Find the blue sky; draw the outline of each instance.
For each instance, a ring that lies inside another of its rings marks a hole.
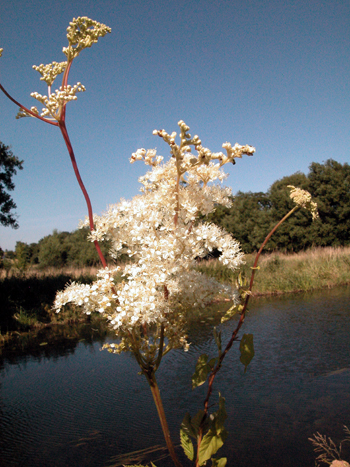
[[[0,63],[0,82],[12,96],[28,107],[37,104],[29,95],[33,90],[46,95],[47,89],[31,65],[65,60],[61,48],[67,44],[66,29],[72,17],[86,16],[111,26],[112,32],[91,48],[84,51],[73,64],[69,84],[81,81],[88,90],[67,108],[67,125],[84,182],[90,194],[94,211],[99,214],[122,197],[130,198],[139,192],[138,177],[145,172],[145,165],[129,164],[130,154],[140,147],[156,148],[159,154],[167,156],[169,152],[164,143],[152,134],[153,129],[177,130],[177,122],[182,118],[191,128],[191,134],[199,134],[204,146],[218,152],[223,142],[255,145],[257,151],[254,157],[242,159],[228,169],[230,175],[226,183],[234,191],[266,191],[275,180],[299,171],[306,173],[311,162],[322,162],[332,158],[342,163],[349,162],[350,72],[350,1],[260,0],[196,0],[178,1],[102,0],[98,1],[0,0],[0,47],[5,48]],[[16,187],[13,193],[20,225],[18,230],[0,227],[0,247],[13,250],[16,241],[35,242],[55,229],[72,231],[86,214],[85,202],[74,177],[67,151],[58,129],[32,118],[16,120],[17,107],[0,94],[0,141],[12,147],[12,152],[24,161],[24,168],[14,179]]]

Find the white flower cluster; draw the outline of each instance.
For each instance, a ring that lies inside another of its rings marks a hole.
[[[79,17],[76,19],[74,18],[67,29],[67,38],[69,43],[68,47],[63,47],[63,52],[67,57],[67,61],[61,62],[54,61],[48,65],[40,64],[39,66],[33,65],[33,69],[39,72],[42,76],[40,80],[45,81],[48,86],[48,96],[39,94],[37,91],[30,94],[45,106],[42,110],[41,117],[48,117],[48,120],[55,120],[60,121],[62,115],[62,111],[67,102],[78,99],[75,93],[85,91],[85,87],[79,82],[73,86],[67,84],[68,75],[71,64],[74,58],[78,56],[81,51],[86,48],[97,42],[99,37],[103,37],[112,30],[103,24],[85,17]],[[53,93],[51,93],[51,87],[57,76],[64,72],[61,87]],[[16,118],[29,117],[34,117],[28,112],[24,108],[20,108]],[[40,115],[36,107],[32,107],[31,110],[34,114]],[[0,48],[0,57],[2,52]]]
[[[198,221],[200,216],[204,216],[213,211],[218,203],[230,207],[231,190],[219,185],[227,176],[220,167],[221,162],[217,163],[207,158],[218,158],[208,150],[202,158],[203,149],[197,136],[193,138],[188,134],[188,128],[181,120],[181,142],[178,146],[175,142],[176,133],[157,132],[170,146],[173,157],[165,163],[155,150],[140,149],[133,154],[130,161],[141,160],[153,168],[138,180],[142,183],[142,194],[135,197],[130,201],[121,200],[118,204],[110,206],[108,212],[102,216],[94,216],[95,229],[90,236],[91,241],[108,239],[112,245],[112,253],[116,259],[120,254],[126,254],[134,260],[124,268],[124,282],[114,285],[111,271],[101,271],[105,276],[90,286],[72,284],[58,295],[54,306],[57,311],[66,303],[72,302],[83,307],[89,314],[93,309],[104,313],[108,318],[112,327],[118,331],[132,330],[138,326],[165,325],[167,339],[176,335],[177,343],[187,344],[179,324],[183,325],[183,319],[173,320],[174,310],[181,310],[181,316],[204,307],[218,295],[222,293],[234,300],[237,292],[196,271],[197,260],[216,249],[221,252],[220,261],[229,268],[236,269],[243,263],[243,254],[237,241],[216,225]],[[237,146],[227,158],[229,162],[242,153],[251,154],[255,151],[251,146]],[[189,153],[189,145],[195,145],[197,155]],[[88,225],[87,219],[82,225]]]
[[[77,17],[79,18],[74,18],[67,29],[67,37],[69,44],[68,48],[63,48],[63,52],[70,61],[77,56],[78,56],[81,51],[86,48],[97,42],[99,37],[102,37],[111,32],[111,28],[103,24],[88,18],[89,17]]]
[[[42,64],[38,65],[40,66],[33,65],[33,69],[34,69],[39,72],[39,73],[43,76],[39,79],[46,82],[48,86],[51,86],[58,75],[62,73],[66,69],[67,65],[67,61],[58,63],[54,61],[51,63],[46,65]]]
[[[310,193],[308,191],[297,188],[291,185],[287,185],[289,186],[287,187],[291,189],[290,197],[294,202],[295,204],[304,208],[310,211],[312,216],[313,221],[314,220],[318,218],[318,213],[317,206],[316,202],[312,201],[312,197]]]
[[[79,81],[75,86],[68,85],[62,89],[62,87],[49,95],[49,96],[44,95],[44,96],[36,92],[31,93],[31,97],[35,98],[38,101],[45,106],[42,110],[41,117],[50,117],[58,121],[59,121],[62,109],[65,104],[70,101],[77,100],[76,93],[86,91],[85,87]],[[32,116],[23,109],[20,109],[16,117],[17,118],[25,117],[27,116]],[[31,109],[34,113],[39,114],[39,113],[36,107],[32,107]]]

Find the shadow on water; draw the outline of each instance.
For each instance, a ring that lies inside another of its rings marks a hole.
[[[0,358],[0,466],[104,467],[151,460],[159,467],[171,467],[173,462],[166,456],[163,437],[150,391],[144,378],[137,375],[138,367],[130,353],[119,356],[100,351],[103,342],[113,340],[106,332],[85,323],[75,327],[62,327],[58,330],[46,330],[29,345],[6,350]],[[228,439],[218,454],[229,457],[228,465],[238,467],[313,466],[315,457],[308,438],[316,431],[329,435],[336,441],[342,438],[342,426],[350,421],[350,325],[349,288],[256,300],[246,318],[244,332],[254,334],[255,356],[246,373],[239,360],[238,343],[232,348],[215,382],[212,401],[216,403],[218,391],[226,398]],[[158,381],[175,444],[179,443],[179,427],[186,410],[193,415],[200,409],[205,395],[205,385],[191,391],[191,378],[197,358],[202,353],[217,354],[209,322],[190,327],[189,335],[192,343],[189,353],[178,349],[166,355],[158,374]],[[233,322],[222,324],[223,342],[228,340]],[[184,465],[189,465],[178,449]],[[133,451],[133,457],[124,457]]]

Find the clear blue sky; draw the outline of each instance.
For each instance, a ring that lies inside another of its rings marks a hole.
[[[168,148],[151,132],[157,127],[176,132],[178,120],[183,119],[211,150],[219,151],[223,142],[252,144],[258,149],[254,157],[243,159],[229,169],[230,176],[227,183],[234,191],[266,191],[275,180],[299,171],[306,173],[311,162],[322,162],[332,158],[342,163],[349,162],[350,86],[350,2],[346,0],[263,0],[179,0],[175,1],[105,0],[10,0],[0,0],[0,46],[5,49],[0,62],[0,82],[14,97],[28,107],[37,104],[29,95],[33,90],[46,95],[45,84],[39,80],[39,74],[30,67],[35,64],[63,61],[62,47],[67,45],[66,28],[73,17],[88,16],[111,27],[113,32],[85,51],[74,61],[69,84],[81,81],[88,90],[67,108],[67,124],[83,179],[91,197],[94,211],[99,214],[122,197],[130,198],[139,192],[138,177],[144,173],[146,166],[129,163],[130,154],[140,147],[157,148],[159,155],[168,155]],[[86,214],[85,203],[74,176],[59,129],[31,118],[16,120],[17,107],[0,94],[0,140],[24,161],[24,168],[14,179],[16,187],[13,193],[20,225],[18,230],[0,227],[0,246],[13,250],[16,241],[35,242],[55,229],[72,231]]]

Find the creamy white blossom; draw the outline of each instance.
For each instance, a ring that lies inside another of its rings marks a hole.
[[[76,93],[85,91],[85,87],[79,82],[72,86],[67,83],[69,69],[73,61],[79,54],[84,49],[91,46],[98,41],[99,37],[102,37],[111,32],[111,28],[103,24],[85,17],[74,18],[69,24],[67,31],[68,47],[63,47],[63,52],[66,56],[68,60],[61,62],[54,61],[46,65],[42,64],[38,66],[34,65],[33,68],[41,74],[40,80],[45,82],[48,86],[47,95],[43,95],[37,92],[31,93],[31,96],[44,105],[40,116],[49,120],[55,120],[59,122],[62,117],[64,108],[67,103],[77,99]],[[63,74],[61,86],[55,92],[51,93],[51,87],[58,75]],[[34,117],[23,108],[19,108],[16,118],[29,117]],[[39,115],[39,112],[35,106],[30,109],[34,114]],[[3,50],[0,48],[0,57]]]
[[[231,206],[231,190],[221,185],[227,176],[221,166],[225,163],[217,154],[203,148],[197,135],[192,138],[185,123],[180,121],[180,145],[175,142],[176,132],[169,134],[162,130],[153,132],[169,144],[172,156],[167,162],[153,150],[140,149],[131,155],[130,162],[142,161],[152,169],[139,179],[142,186],[140,194],[129,201],[121,200],[117,205],[111,205],[103,216],[94,216],[95,229],[90,233],[90,241],[110,240],[111,252],[116,259],[124,253],[134,260],[123,271],[124,281],[115,284],[113,278],[114,271],[102,270],[97,281],[88,286],[74,283],[58,294],[55,303],[55,308],[58,312],[65,303],[73,303],[82,307],[87,314],[94,310],[104,314],[117,333],[133,332],[143,326],[163,326],[170,346],[187,345],[184,328],[190,314],[204,308],[219,294],[236,301],[236,290],[196,271],[197,261],[217,249],[221,254],[219,260],[227,267],[233,270],[239,268],[244,261],[239,244],[232,236],[216,225],[199,221],[199,216],[204,216],[215,210],[216,205]],[[251,155],[254,151],[253,147],[235,145],[233,150],[229,144],[231,155],[226,156],[227,162],[232,162],[234,157],[240,157],[243,153]],[[190,153],[190,145],[195,147],[194,153]],[[88,225],[88,219],[82,225]]]
[[[310,211],[313,219],[314,220],[318,218],[318,213],[317,206],[316,202],[312,201],[312,197],[310,193],[308,191],[298,188],[295,187],[291,185],[287,185],[289,186],[287,187],[291,189],[290,197],[294,202],[297,205],[306,209]]]

